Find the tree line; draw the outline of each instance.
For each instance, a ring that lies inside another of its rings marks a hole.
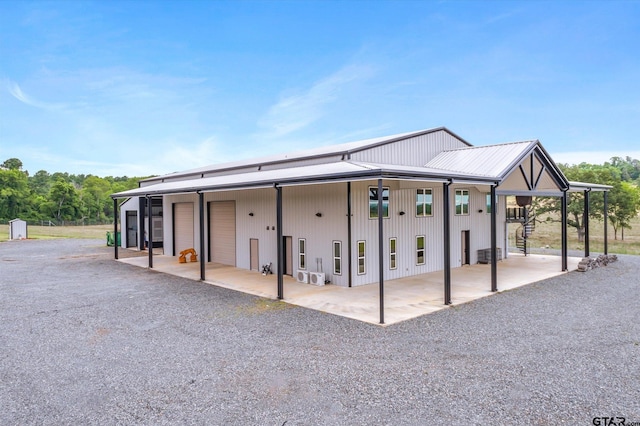
[[[637,217],[640,210],[640,161],[627,156],[628,157],[613,157],[602,165],[583,163],[577,165],[557,164],[569,181],[585,182],[612,186],[608,194],[608,219],[614,230],[614,239],[618,239],[619,234],[624,241],[624,229],[631,229],[631,221]],[[570,192],[567,209],[568,216],[567,225],[576,229],[579,241],[583,241],[585,229],[584,202],[584,192]],[[561,208],[559,197],[537,197],[534,202],[532,209],[538,214],[550,212],[559,213]],[[604,215],[604,197],[603,192],[595,191],[589,194],[590,219],[602,220]]]
[[[57,172],[52,174],[41,170],[32,175],[23,169],[23,163],[18,158],[11,158],[0,164],[0,221],[4,222],[18,217],[31,222],[51,221],[55,223],[96,224],[113,222],[113,204],[110,194],[138,187],[139,177],[102,177],[81,174],[77,175]],[[577,165],[557,164],[570,181],[588,182],[613,186],[608,195],[608,216],[617,240],[619,231],[624,240],[624,230],[631,228],[631,221],[636,218],[640,209],[640,160],[629,158],[614,157],[602,165],[583,163]],[[577,229],[579,237],[584,233],[584,209],[583,192],[569,194],[568,216],[568,225]],[[558,197],[537,197],[532,207],[537,214],[548,212],[560,212],[560,202]],[[594,192],[590,197],[590,218],[603,219],[604,201],[602,192]]]
[[[32,175],[24,169],[22,161],[16,158],[9,158],[0,165],[0,222],[6,222],[12,219],[19,218],[32,223],[43,222],[58,224],[101,224],[113,222],[113,203],[110,194],[138,187],[139,177],[100,177],[92,175],[62,173],[58,172],[50,174],[43,169]]]

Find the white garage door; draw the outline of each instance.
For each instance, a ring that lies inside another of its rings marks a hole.
[[[194,215],[194,207],[193,203],[174,203],[174,255],[178,255],[183,250],[191,248],[194,248],[194,225],[193,221]]]
[[[235,201],[221,201],[219,202],[211,202],[210,207],[210,216],[209,220],[211,256],[211,262],[234,266],[236,265],[236,224]]]

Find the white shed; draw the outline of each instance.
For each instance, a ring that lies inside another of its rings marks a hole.
[[[27,222],[23,220],[19,219],[14,219],[9,222],[9,240],[18,240],[27,238]]]

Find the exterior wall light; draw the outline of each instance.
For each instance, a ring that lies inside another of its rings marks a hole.
[[[405,212],[404,211],[400,211],[399,214],[401,216],[405,215]]]
[[[322,213],[319,212],[317,213],[316,214],[317,217],[322,217]]]
[[[255,213],[251,212],[250,211],[249,216],[253,217],[255,215],[253,214]]]

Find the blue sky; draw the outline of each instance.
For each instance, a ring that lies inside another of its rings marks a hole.
[[[614,155],[640,157],[640,1],[524,1],[404,1],[277,1],[237,2],[215,1],[108,1],[16,2],[0,1],[0,161],[17,156],[31,173],[41,170],[100,175],[135,176],[167,173],[211,164],[435,127],[445,126],[475,145],[539,138],[557,162],[602,162]]]

